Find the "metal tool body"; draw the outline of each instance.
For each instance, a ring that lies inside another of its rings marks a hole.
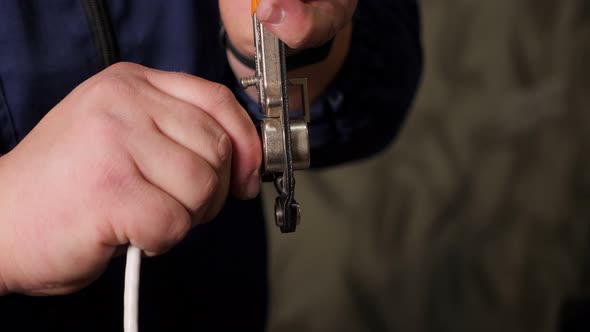
[[[262,173],[263,179],[269,179],[274,182],[278,195],[275,202],[275,213],[276,223],[280,228],[282,232],[293,232],[299,223],[301,214],[299,205],[295,199],[295,180],[293,174],[294,170],[308,169],[310,163],[309,150],[309,139],[307,123],[309,119],[309,105],[306,79],[287,79],[285,48],[284,43],[271,33],[258,21],[255,11],[255,1],[253,1],[253,13],[256,73],[254,77],[246,78],[240,80],[243,87],[256,86],[261,109],[265,117],[261,121],[260,129],[263,148],[263,158]],[[297,85],[301,86],[301,92],[304,117],[291,117],[289,110],[289,104],[287,84]]]

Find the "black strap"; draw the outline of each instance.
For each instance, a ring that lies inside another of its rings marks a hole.
[[[294,70],[305,66],[320,62],[326,59],[330,53],[334,39],[333,38],[319,47],[302,50],[298,53],[287,57],[286,61],[288,71]],[[223,46],[227,48],[236,58],[240,62],[251,69],[255,69],[255,62],[253,58],[248,57],[240,52],[230,41],[224,28],[222,27],[220,31],[220,40]]]
[[[84,9],[90,29],[92,33],[94,44],[97,49],[100,68],[101,70],[115,63],[120,61],[120,54],[107,4],[105,0],[83,0]]]
[[[256,64],[254,58],[251,58],[246,56],[236,49],[229,39],[226,33],[224,31],[223,33],[223,37],[222,41],[224,46],[231,51],[231,53],[235,56],[237,60],[251,69],[255,69]]]

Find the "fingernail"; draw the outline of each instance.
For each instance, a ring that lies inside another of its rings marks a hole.
[[[256,11],[258,20],[265,23],[272,24],[278,24],[282,22],[285,16],[284,11],[281,7],[274,5],[269,4],[269,1],[262,1],[258,6]]]
[[[246,197],[249,199],[255,198],[259,194],[260,186],[260,177],[259,172],[257,169],[255,172],[250,175],[246,184]]]

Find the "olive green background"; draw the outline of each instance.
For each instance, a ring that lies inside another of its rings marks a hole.
[[[567,296],[590,295],[590,0],[425,0],[421,2],[426,60],[423,81],[410,117],[395,143],[376,158],[329,170],[297,173],[297,196],[303,208],[303,223],[295,235],[282,235],[269,217],[271,300],[269,331],[556,331],[560,305]],[[273,193],[267,186],[264,195],[269,203]]]

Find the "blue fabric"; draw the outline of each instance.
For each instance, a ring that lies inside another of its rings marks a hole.
[[[220,216],[213,223],[196,227],[178,247],[163,256],[146,260],[143,264],[140,315],[141,331],[208,331],[263,330],[266,316],[267,292],[265,229],[259,200],[240,202],[230,198]],[[311,124],[312,166],[320,167],[366,157],[383,149],[394,137],[402,123],[419,81],[422,63],[416,2],[408,0],[361,0],[355,22],[352,50],[343,70],[324,97],[314,105]],[[9,151],[41,120],[43,116],[77,85],[98,71],[97,54],[81,0],[15,0],[0,2],[0,155]],[[219,20],[216,0],[109,0],[109,7],[122,59],[159,69],[186,72],[235,87],[237,82],[228,69],[224,51],[218,42]],[[97,282],[78,293],[61,297],[35,298],[13,295],[0,298],[3,326],[21,326],[20,330],[91,331],[121,331],[123,260],[117,257]],[[235,90],[254,117],[257,106]]]

